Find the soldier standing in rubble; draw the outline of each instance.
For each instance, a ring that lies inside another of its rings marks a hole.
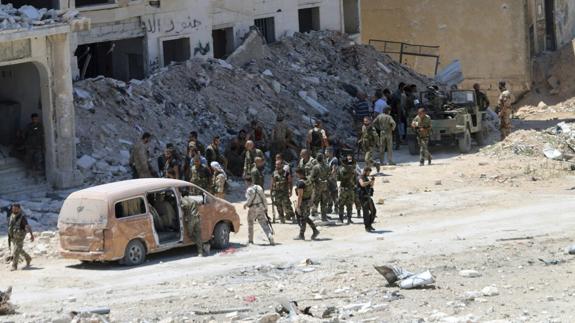
[[[210,164],[210,168],[212,172],[212,191],[215,196],[224,200],[225,196],[225,189],[227,178],[226,174],[222,166],[217,162],[215,161]]]
[[[221,165],[222,165],[224,169],[227,168],[227,162],[222,154],[221,155],[220,148],[220,137],[218,136],[214,136],[212,142],[206,149],[206,158],[209,166],[212,162],[216,161]]]
[[[413,120],[411,125],[416,133],[418,142],[420,149],[420,166],[424,166],[424,163],[427,158],[429,166],[431,163],[432,157],[428,150],[429,138],[431,134],[432,129],[432,125],[431,118],[427,114],[424,108],[418,108],[418,114]]]
[[[148,146],[151,139],[151,134],[146,132],[142,135],[141,139],[133,146],[130,157],[130,165],[133,172],[134,178],[152,178],[154,172],[151,168],[149,161],[149,155]]]
[[[245,180],[247,186],[246,197],[247,202],[244,205],[244,209],[248,209],[248,244],[253,244],[254,226],[255,221],[258,221],[262,229],[266,235],[271,245],[274,245],[274,240],[270,222],[267,216],[267,204],[263,188],[261,186],[254,184],[251,177],[247,176]]]
[[[367,167],[371,167],[375,164],[379,173],[379,165],[373,161],[373,154],[374,148],[376,148],[378,144],[378,136],[376,130],[373,125],[369,117],[365,117],[363,121],[363,125],[362,129],[360,142],[362,149],[365,153],[364,157],[365,163]]]
[[[374,126],[380,132],[379,139],[380,162],[385,165],[384,159],[386,150],[387,151],[388,165],[395,165],[393,158],[393,135],[396,128],[396,123],[390,114],[391,110],[390,108],[386,108],[383,113],[377,116],[373,122]]]
[[[480,84],[476,83],[472,86],[475,92],[478,106],[481,112],[482,111],[486,111],[490,104],[490,102],[487,96],[484,92],[482,92],[480,88]]]
[[[273,199],[273,207],[276,207],[281,223],[285,223],[285,220],[294,220],[295,216],[290,200],[290,198],[293,193],[292,179],[289,167],[289,165],[284,165],[282,160],[276,158],[275,165],[275,169],[273,173],[271,187],[271,192]]]
[[[38,114],[34,112],[31,116],[31,121],[28,125],[24,133],[24,141],[26,157],[27,172],[31,172],[35,178],[42,173],[43,169],[44,149],[44,131]]]
[[[245,145],[244,158],[244,164],[243,177],[251,176],[251,171],[255,164],[255,158],[258,157],[264,159],[265,157],[263,153],[260,149],[256,148],[254,142],[250,140],[248,140]]]
[[[511,122],[511,117],[513,112],[512,108],[512,104],[515,99],[513,95],[506,87],[506,82],[502,80],[499,84],[499,89],[501,92],[498,102],[499,104],[498,106],[499,110],[498,114],[500,119],[500,124],[501,140],[503,141],[511,132],[512,127]]]
[[[257,120],[253,120],[250,125],[250,127],[249,131],[247,135],[247,140],[250,140],[254,142],[256,148],[257,148],[263,151],[266,151],[267,145],[267,136],[264,129],[259,123]]]
[[[19,261],[21,256],[25,258],[26,263],[26,267],[29,267],[32,259],[23,249],[24,241],[28,232],[30,235],[30,241],[34,242],[34,236],[30,226],[27,221],[27,219],[21,208],[20,204],[16,203],[11,206],[8,228],[8,236],[9,240],[12,245],[12,264],[11,271],[17,270]]]
[[[313,199],[312,216],[316,217],[318,213],[318,208],[321,207],[321,220],[325,222],[328,221],[327,214],[327,207],[329,198],[328,183],[329,178],[331,171],[329,167],[325,161],[325,157],[323,153],[318,153],[316,158],[317,164],[312,168],[310,177],[313,187]]]
[[[364,118],[369,116],[372,112],[371,109],[371,105],[369,101],[366,93],[359,91],[356,96],[358,100],[354,103],[353,109],[354,119],[354,127],[356,131],[356,135],[360,138]]]
[[[314,121],[314,127],[308,131],[306,142],[307,143],[307,147],[311,152],[312,155],[315,156],[319,153],[323,153],[324,149],[329,145],[327,135],[324,129],[323,130],[320,121]]]
[[[300,168],[304,170],[306,175],[307,178],[311,175],[311,171],[313,167],[317,164],[317,161],[313,158],[311,156],[309,150],[305,149],[303,149],[300,153],[300,159],[298,164],[298,168]]]
[[[192,240],[196,246],[198,255],[202,257],[206,256],[203,245],[201,229],[201,220],[200,215],[198,209],[198,204],[196,200],[189,196],[184,196],[182,199],[182,207],[184,216],[184,220],[187,226],[188,235]]]
[[[352,155],[347,155],[338,171],[337,176],[338,181],[340,181],[339,196],[339,219],[342,224],[344,221],[344,208],[347,208],[347,225],[352,224],[352,211],[356,198],[355,190],[357,178],[355,171],[355,164]],[[359,213],[359,208],[357,208]]]
[[[328,213],[337,212],[338,210],[338,196],[337,175],[337,171],[339,167],[339,161],[334,152],[335,151],[333,146],[329,146],[326,150],[327,163],[330,169],[330,175],[328,181],[328,187],[329,197],[327,211]]]
[[[204,144],[199,141],[198,137],[198,133],[195,131],[191,131],[189,135],[187,146],[193,148],[197,149],[203,156],[206,152],[206,148]]]
[[[372,225],[373,225],[376,215],[376,211],[374,203],[372,198],[374,191],[373,187],[375,183],[375,178],[372,176],[370,176],[371,172],[371,167],[365,167],[359,179],[358,184],[358,195],[362,206],[365,230],[368,232],[376,231],[375,230]]]
[[[252,168],[249,176],[250,176],[254,184],[263,188],[264,187],[265,179],[264,175],[265,161],[264,159],[260,157],[256,157],[255,160],[254,166]]]
[[[202,164],[200,156],[196,155],[193,160],[193,164],[190,170],[190,177],[189,181],[199,187],[206,191],[210,191],[211,173],[209,169],[206,165]],[[192,193],[196,195],[201,194],[201,191],[197,191]]]
[[[305,240],[305,236],[306,226],[309,225],[313,232],[311,239],[316,240],[320,232],[317,229],[314,223],[310,218],[310,211],[312,203],[312,186],[306,175],[306,171],[302,168],[298,168],[296,171],[296,175],[298,176],[298,180],[296,184],[296,192],[297,196],[296,213],[300,227],[299,235],[294,240]]]

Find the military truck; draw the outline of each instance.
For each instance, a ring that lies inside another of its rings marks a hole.
[[[420,107],[426,108],[428,114],[432,120],[432,130],[430,138],[430,146],[450,146],[457,145],[461,153],[470,153],[472,146],[472,139],[475,139],[478,145],[485,145],[488,134],[488,129],[485,124],[486,112],[480,110],[474,90],[454,90],[447,94],[436,91],[427,91],[421,93]],[[410,153],[414,155],[419,154],[419,147],[415,131],[410,126],[407,132],[407,141]],[[409,117],[409,126],[415,115]]]

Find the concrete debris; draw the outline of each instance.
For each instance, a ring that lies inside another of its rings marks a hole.
[[[480,277],[481,275],[478,271],[472,270],[461,270],[459,273],[460,276],[467,278],[473,278]]]
[[[376,88],[395,89],[400,81],[411,83],[423,88],[430,80],[395,62],[389,57],[366,45],[352,45],[346,36],[338,32],[322,31],[295,35],[266,46],[257,32],[251,32],[243,44],[225,62],[214,59],[196,59],[170,66],[142,81],[122,82],[102,77],[75,82],[76,119],[79,157],[86,155],[107,162],[108,166],[96,173],[88,169],[82,171],[87,184],[96,184],[130,178],[130,172],[111,168],[115,166],[126,166],[126,157],[121,156],[120,151],[129,151],[130,146],[118,140],[135,140],[146,130],[154,135],[150,153],[155,159],[167,143],[173,143],[183,155],[189,131],[199,130],[199,140],[207,145],[215,134],[221,136],[223,148],[227,146],[242,128],[246,128],[252,120],[257,120],[269,135],[278,115],[283,115],[285,121],[294,133],[294,142],[303,145],[311,120],[320,119],[333,139],[351,146],[355,145],[351,108],[356,99],[347,92],[351,88],[373,93]],[[376,66],[379,61],[392,71],[390,75]],[[272,76],[262,76],[262,71],[269,71]]]
[[[276,323],[282,317],[277,313],[268,313],[264,315],[257,320],[257,323]]]
[[[571,245],[573,246],[568,247],[566,251],[566,253],[571,255],[575,255],[575,245]]]
[[[10,3],[6,4],[0,4],[0,30],[8,30],[31,29],[37,26],[53,25],[58,24],[68,23],[75,19],[79,18],[79,13],[76,9],[64,10],[59,10],[42,8],[38,9],[29,5],[24,5],[17,9]]]
[[[380,274],[384,276],[390,285],[397,284],[400,288],[404,289],[408,289],[419,288],[431,285],[435,283],[435,279],[430,271],[425,271],[421,273],[417,274],[412,273],[400,267],[392,266],[382,266],[378,267],[376,266],[375,268]]]
[[[481,292],[483,295],[484,296],[490,297],[499,295],[499,291],[497,287],[495,286],[487,286],[481,290]]]
[[[0,315],[8,315],[15,314],[15,306],[10,303],[10,299],[12,291],[12,287],[8,287],[8,289],[4,292],[0,291]]]

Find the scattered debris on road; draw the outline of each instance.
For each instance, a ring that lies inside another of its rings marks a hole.
[[[429,286],[435,283],[435,279],[430,271],[425,271],[421,273],[417,274],[407,271],[401,267],[393,266],[373,266],[381,275],[383,275],[390,285],[398,285],[400,288],[405,289],[421,288],[424,287]]]
[[[12,291],[12,287],[8,287],[8,289],[4,292],[0,291],[0,315],[9,315],[14,314],[16,313],[15,308],[15,306],[10,303],[10,299]]]

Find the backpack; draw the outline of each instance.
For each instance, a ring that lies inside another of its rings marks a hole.
[[[323,141],[323,137],[321,131],[321,129],[317,129],[316,128],[312,129],[311,137],[311,141],[310,146],[313,147],[322,147]]]

